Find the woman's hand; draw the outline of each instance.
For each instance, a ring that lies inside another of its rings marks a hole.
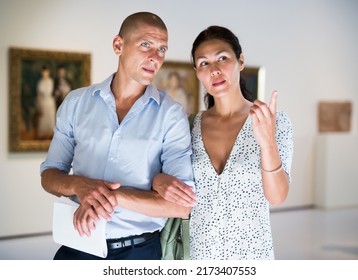
[[[153,180],[152,189],[156,191],[161,196],[168,201],[181,205],[188,207],[193,207],[196,203],[196,196],[192,189],[192,187],[184,183],[175,177],[164,173],[160,173],[155,176]]]
[[[277,92],[273,91],[269,107],[264,103],[256,99],[250,111],[250,115],[252,116],[253,126],[253,130],[256,140],[260,146],[260,151],[263,188],[264,194],[269,203],[273,205],[276,205],[284,201],[287,197],[289,184],[288,177],[282,167],[282,162],[279,153],[276,140],[276,114]]]
[[[253,126],[253,130],[256,140],[259,144],[262,149],[275,147],[276,145],[275,131],[276,125],[276,114],[277,94],[277,90],[272,93],[271,101],[269,106],[265,103],[257,99],[253,103],[253,105],[250,110],[250,114],[252,118]]]

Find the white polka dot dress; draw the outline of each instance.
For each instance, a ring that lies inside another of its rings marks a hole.
[[[193,152],[192,159],[198,202],[192,211],[190,222],[190,259],[238,260],[243,259],[274,259],[274,255],[269,212],[269,204],[263,193],[260,165],[260,148],[254,137],[251,124],[252,120],[248,117],[236,139],[233,148],[222,173],[218,175],[213,166],[203,144],[201,132],[201,112],[195,117],[192,133]],[[284,112],[277,112],[276,129],[276,135],[278,147],[284,170],[290,175],[293,149],[293,139],[291,122]]]

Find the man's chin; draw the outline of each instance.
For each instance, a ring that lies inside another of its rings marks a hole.
[[[146,78],[141,80],[141,84],[144,86],[148,86],[148,85],[152,84],[154,79],[152,78]]]

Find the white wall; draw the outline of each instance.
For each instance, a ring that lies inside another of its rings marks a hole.
[[[315,205],[318,207],[327,209],[332,208],[358,206],[358,191],[356,179],[358,168],[358,136],[337,134],[333,135],[328,134],[324,136],[324,134],[317,137],[316,148],[316,175],[317,173],[315,184]]]
[[[195,37],[203,28],[214,24],[227,26],[239,36],[244,50],[247,64],[251,66],[264,66],[266,70],[266,82],[265,89],[267,102],[273,89],[279,89],[279,109],[285,110],[290,116],[294,126],[294,158],[292,175],[293,179],[288,199],[280,208],[314,204],[315,183],[315,139],[317,135],[317,122],[316,109],[318,100],[351,100],[353,104],[353,118],[351,135],[357,135],[357,117],[358,89],[357,74],[358,56],[356,51],[358,44],[358,2],[354,0],[275,0],[269,1],[249,0],[228,1],[198,0],[183,0],[179,1],[157,0],[150,1],[144,0],[133,1],[115,0],[97,1],[93,0],[61,1],[35,0],[0,0],[0,167],[0,237],[4,236],[51,231],[52,202],[53,198],[40,187],[39,166],[46,153],[8,153],[9,94],[7,53],[10,46],[33,48],[90,52],[92,56],[92,65],[91,74],[92,82],[100,82],[116,69],[117,61],[111,47],[112,38],[116,34],[123,19],[131,13],[143,10],[151,11],[160,15],[166,23],[170,32],[168,60],[189,61],[191,45]]]

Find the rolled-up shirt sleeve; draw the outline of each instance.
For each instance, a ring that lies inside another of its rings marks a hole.
[[[40,175],[45,170],[51,168],[55,168],[59,170],[68,174],[71,171],[73,158],[75,145],[75,141],[73,131],[73,125],[74,109],[76,105],[76,100],[77,98],[75,92],[67,96],[65,100],[58,109],[56,117],[56,125],[54,131],[54,135],[49,148],[45,161],[41,163],[40,168]]]
[[[192,166],[191,163],[191,156],[192,152],[190,131],[188,119],[186,114],[181,106],[173,106],[169,112],[166,121],[165,132],[163,144],[163,152],[161,156],[162,164],[163,164],[162,171],[164,173],[171,174],[193,188],[195,190]]]

